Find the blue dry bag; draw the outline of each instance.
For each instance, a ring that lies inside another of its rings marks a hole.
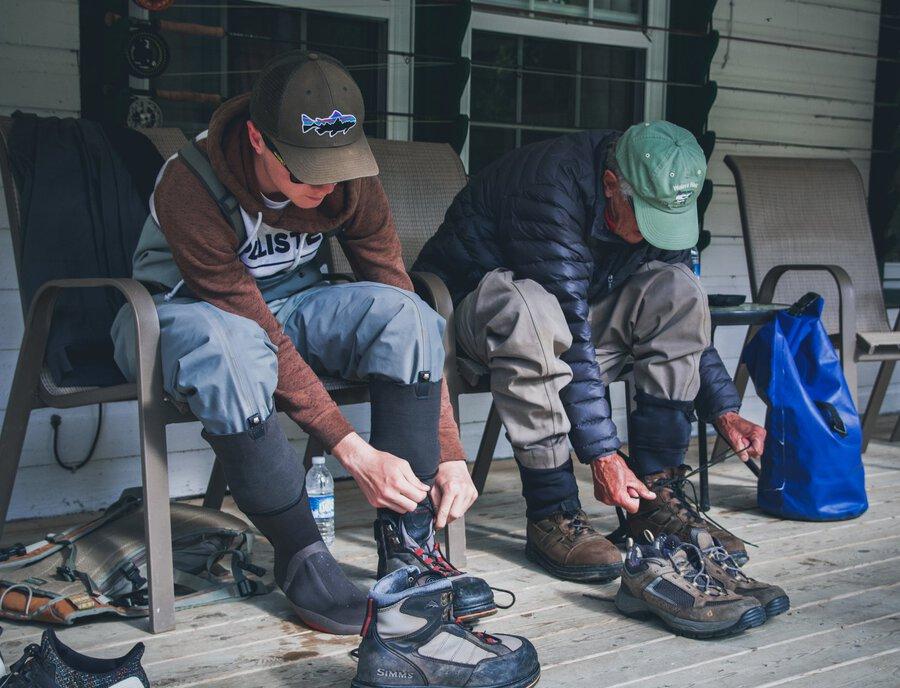
[[[763,326],[744,349],[742,356],[759,395],[768,405],[766,424],[767,435],[758,485],[758,505],[764,511],[789,519],[824,521],[855,518],[868,508],[861,455],[861,428],[856,408],[842,371],[840,361],[820,320],[824,302],[817,294],[808,294],[789,310],[779,312],[772,321]]]

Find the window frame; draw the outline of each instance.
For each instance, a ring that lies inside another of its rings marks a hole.
[[[412,135],[412,114],[413,62],[396,53],[412,53],[414,44],[414,0],[383,0],[370,4],[364,4],[356,0],[255,0],[249,2],[293,9],[317,11],[387,21],[387,41],[386,100],[388,113],[385,132],[388,139],[401,140],[410,140]],[[149,12],[129,2],[129,15],[143,19],[149,19]],[[149,80],[130,77],[130,87],[138,89],[148,89]],[[227,61],[227,38],[222,58]]]
[[[462,45],[462,56],[472,59],[472,31],[487,31],[515,36],[524,36],[580,43],[642,49],[645,53],[645,79],[643,120],[663,119],[665,114],[666,90],[665,82],[668,32],[647,27],[663,27],[667,24],[669,0],[647,0],[646,17],[646,27],[616,28],[595,25],[586,20],[581,23],[566,22],[563,16],[560,20],[522,15],[511,15],[507,12],[491,10],[480,4],[474,11]],[[471,76],[461,96],[460,113],[471,116]],[[469,167],[469,150],[471,135],[467,137],[460,156],[467,171]]]

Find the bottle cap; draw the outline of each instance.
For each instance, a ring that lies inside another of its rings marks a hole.
[[[324,465],[325,463],[325,457],[323,456],[314,456],[312,459],[312,464],[315,465]]]

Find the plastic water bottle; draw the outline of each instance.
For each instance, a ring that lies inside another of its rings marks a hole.
[[[696,245],[690,249],[690,255],[692,268],[694,273],[698,278],[701,277],[701,270],[700,253]]]
[[[312,467],[306,477],[306,487],[311,511],[323,540],[330,547],[334,542],[335,529],[334,522],[334,483],[333,478],[326,466],[324,456],[315,456],[312,460]]]

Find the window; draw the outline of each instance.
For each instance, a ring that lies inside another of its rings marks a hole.
[[[361,88],[366,108],[365,130],[368,135],[385,138],[387,131],[388,20],[383,18],[324,12],[259,4],[242,0],[194,0],[190,3],[174,3],[168,10],[153,13],[153,19],[163,22],[157,30],[169,48],[169,64],[160,76],[148,79],[121,79],[118,60],[101,86],[104,93],[117,93],[117,99],[131,95],[148,95],[159,106],[164,126],[179,127],[189,136],[206,128],[213,112],[221,101],[250,90],[258,72],[269,59],[279,53],[296,48],[321,51],[337,58],[345,64]],[[123,107],[109,107],[108,101],[96,112],[85,112],[85,116],[101,119],[119,118]],[[86,63],[82,69],[83,90],[91,69]],[[173,92],[181,94],[179,101],[170,97]],[[179,29],[165,22],[181,23]]]
[[[493,160],[513,148],[581,129],[602,128],[623,129],[644,117],[644,96],[645,50],[628,47],[593,44],[475,30],[471,38],[472,67],[470,113],[469,172],[475,173]]]
[[[480,0],[484,4],[514,8],[536,13],[554,14],[592,19],[604,20],[622,23],[641,23],[642,0]]]

